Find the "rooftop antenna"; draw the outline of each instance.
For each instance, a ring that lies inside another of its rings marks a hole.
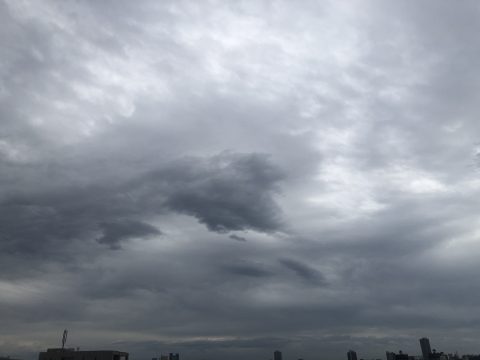
[[[68,331],[66,328],[63,333],[62,342],[62,350],[64,349],[66,341],[67,341]]]

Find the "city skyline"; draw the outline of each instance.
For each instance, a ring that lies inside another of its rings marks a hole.
[[[67,330],[63,332],[62,345],[60,348],[50,348],[45,351],[41,351],[38,356],[38,360],[129,360],[129,353],[116,350],[80,350],[80,348],[75,348],[65,347]],[[421,355],[414,355],[408,354],[400,350],[397,352],[388,350],[385,352],[386,360],[480,360],[480,353],[476,354],[467,354],[459,355],[457,351],[446,353],[442,351],[432,350],[429,338],[423,337],[419,339]],[[180,353],[170,353],[166,354],[162,354],[159,358],[155,357],[151,360],[180,360]],[[356,351],[350,349],[346,354],[348,360],[357,360],[358,358]],[[273,351],[273,360],[283,360],[283,353],[279,350]],[[0,360],[18,360],[8,356],[0,356]],[[317,358],[322,354],[316,354]],[[365,360],[362,356],[359,360]],[[303,360],[303,358],[298,358],[298,360]],[[382,360],[378,358],[372,360]]]

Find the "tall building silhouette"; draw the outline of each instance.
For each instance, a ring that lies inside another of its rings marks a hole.
[[[350,349],[347,353],[347,359],[350,360],[357,360],[357,355],[355,351],[351,350]]]
[[[429,360],[431,356],[431,352],[432,354],[430,343],[428,338],[422,338],[419,340],[422,352],[422,355],[424,360]]]
[[[274,353],[274,360],[282,360],[282,355],[281,351],[277,350]]]

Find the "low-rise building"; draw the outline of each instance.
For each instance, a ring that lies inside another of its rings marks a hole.
[[[40,352],[38,360],[129,360],[129,354],[125,352],[110,350],[104,350],[84,351],[76,350],[72,348],[67,349],[57,348],[51,348],[44,352]]]

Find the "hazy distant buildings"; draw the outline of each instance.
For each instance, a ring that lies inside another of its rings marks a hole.
[[[177,353],[169,353],[168,355],[166,354],[162,354],[159,359],[160,360],[179,360],[179,354]],[[155,360],[155,358],[151,359],[154,360]]]
[[[40,352],[38,360],[129,360],[129,355],[127,352],[123,352],[110,350],[88,351],[81,351],[73,349],[51,348],[44,352]]]
[[[274,353],[274,360],[282,360],[282,355],[281,351],[276,350]]]
[[[355,351],[351,350],[350,349],[347,353],[347,360],[357,360],[357,353]]]

